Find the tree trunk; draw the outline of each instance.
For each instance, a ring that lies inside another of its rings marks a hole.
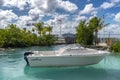
[[[98,43],[98,31],[95,31],[95,47]]]

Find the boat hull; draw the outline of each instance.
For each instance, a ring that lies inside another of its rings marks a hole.
[[[27,57],[29,65],[33,67],[39,67],[37,66],[42,67],[47,67],[52,66],[50,67],[61,66],[87,66],[85,65],[95,64],[101,61],[105,56],[103,55],[92,56],[88,56],[74,55],[75,56],[71,55],[73,56],[70,55],[68,56],[47,56],[37,57],[39,56],[33,57],[29,56]]]

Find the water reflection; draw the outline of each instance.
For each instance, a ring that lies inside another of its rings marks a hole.
[[[24,74],[28,76],[34,77],[38,79],[40,79],[47,80],[45,79],[54,80],[81,80],[79,79],[84,80],[112,80],[116,77],[116,80],[119,80],[120,79],[119,75],[118,77],[117,75],[120,74],[120,70],[107,70],[98,68],[90,67],[76,67],[66,68],[68,67],[64,68],[65,67],[59,68],[32,68],[28,66],[25,66],[24,70]],[[116,76],[111,76],[114,74],[114,75],[116,74]],[[112,72],[112,74],[109,73]]]

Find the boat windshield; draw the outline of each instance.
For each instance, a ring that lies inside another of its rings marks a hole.
[[[67,49],[84,49],[84,47],[83,47],[79,44],[72,44],[65,47]]]
[[[59,49],[59,52],[62,53],[67,50],[74,49],[86,49],[83,47],[79,45],[81,44],[72,44],[68,45],[64,47]]]

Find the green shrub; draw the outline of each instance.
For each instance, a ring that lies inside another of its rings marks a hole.
[[[3,29],[0,29],[0,48],[2,47],[6,48],[11,47],[24,47],[33,46],[37,45],[42,46],[48,45],[49,46],[53,44],[54,44],[55,40],[55,37],[51,34],[52,30],[52,28],[50,26],[41,28],[44,29],[40,31],[38,30],[40,36],[38,36],[38,35],[34,33],[34,29],[32,32],[28,30],[25,29],[27,28],[20,29],[22,28],[19,28],[15,25],[13,24],[11,24],[7,26]],[[41,33],[44,32],[44,34]],[[48,32],[49,34],[46,33]]]
[[[110,48],[111,51],[115,52],[120,53],[120,42],[113,44]]]
[[[45,45],[49,46],[53,44],[54,44],[55,40],[55,37],[52,35],[45,35],[43,36],[39,36],[38,38],[40,47],[41,46],[45,46]]]

